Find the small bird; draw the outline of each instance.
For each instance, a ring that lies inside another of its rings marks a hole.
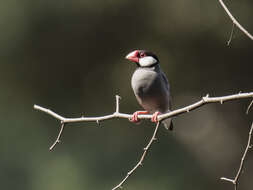
[[[153,53],[145,50],[134,50],[125,57],[128,60],[137,64],[137,68],[132,76],[131,83],[134,93],[139,103],[146,111],[137,111],[132,115],[131,122],[139,122],[138,115],[141,114],[149,114],[149,113],[153,114],[151,121],[157,123],[158,121],[157,117],[161,113],[166,113],[171,111],[171,106],[170,87],[166,76],[161,69],[159,64],[159,60],[157,56]],[[168,130],[168,127],[171,131],[173,129],[173,125],[170,117],[162,122]]]

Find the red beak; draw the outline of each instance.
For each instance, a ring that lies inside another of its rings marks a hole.
[[[138,63],[139,61],[138,54],[139,54],[138,50],[136,50],[128,54],[125,58],[133,62]]]

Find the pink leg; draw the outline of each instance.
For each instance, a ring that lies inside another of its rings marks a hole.
[[[160,113],[161,112],[157,111],[152,115],[151,121],[157,123],[158,122],[158,118],[157,118]]]
[[[150,112],[146,111],[138,111],[134,112],[131,118],[130,120],[129,118],[130,121],[135,123],[141,121],[138,119],[138,115],[143,114],[147,114]]]

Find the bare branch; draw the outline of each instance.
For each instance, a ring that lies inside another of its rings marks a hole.
[[[138,163],[130,170],[122,181],[116,186],[111,190],[115,190],[119,188],[122,188],[122,186],[126,180],[127,180],[129,176],[133,174],[138,167],[142,165],[144,159],[147,153],[147,152],[152,144],[154,140],[155,142],[156,138],[156,135],[160,124],[159,121],[156,125],[156,127],[152,136],[149,142],[145,148],[144,147],[144,151]]]
[[[253,129],[253,121],[249,132],[248,142],[243,155],[241,159],[240,165],[237,173],[234,179],[224,178],[226,177],[219,178],[222,180],[223,180],[233,183],[234,185],[235,190],[237,190],[238,182],[239,184],[239,179],[242,173],[244,166],[246,156],[248,152],[251,147],[251,140]]]
[[[249,98],[253,96],[253,92],[249,92],[251,93],[240,93],[232,95],[219,97],[209,97],[209,95],[208,95],[204,97],[199,101],[195,103],[180,109],[175,110],[168,113],[162,114],[158,116],[158,120],[160,121],[173,116],[179,115],[184,113],[189,112],[202,106],[209,103],[220,103],[222,104],[227,101],[230,101],[238,99]]]
[[[228,101],[239,99],[249,98],[253,98],[253,92],[249,92],[251,93],[241,93],[227,96],[217,97],[212,97],[206,96],[204,97],[199,101],[190,105],[164,114],[158,115],[158,121],[161,121],[167,118],[189,112],[202,106],[209,103],[221,103]],[[132,114],[128,114],[117,112],[118,110],[119,112],[119,96],[116,96],[118,107],[118,109],[116,105],[116,112],[113,113],[109,115],[94,117],[88,117],[72,118],[68,118],[61,116],[58,114],[50,110],[37,105],[34,105],[34,109],[44,112],[59,120],[63,123],[67,123],[86,122],[97,122],[105,120],[107,120],[115,118],[123,118],[128,119],[132,117]],[[153,115],[149,114],[147,115],[138,115],[138,119],[151,119]]]
[[[34,109],[44,112],[61,121],[62,125],[57,138],[53,145],[50,148],[51,151],[59,141],[61,135],[64,127],[64,124],[68,123],[83,122],[95,122],[99,125],[100,125],[100,121],[107,120],[115,118],[124,118],[129,119],[133,116],[130,114],[120,113],[119,110],[119,104],[120,96],[116,95],[116,109],[114,113],[113,114],[97,117],[86,117],[82,116],[81,118],[66,118],[46,108],[36,105],[34,105]],[[248,98],[252,98],[253,96],[253,92],[249,92],[251,93],[241,93],[233,95],[218,97],[209,97],[209,94],[204,97],[199,101],[195,103],[180,109],[175,110],[164,114],[158,115],[158,120],[159,122],[170,117],[182,114],[187,112],[187,113],[204,105],[210,103],[220,103],[222,104],[223,102],[238,99]],[[151,119],[153,115],[138,115],[138,119]],[[250,107],[252,103],[249,106],[248,111]]]
[[[246,35],[252,40],[253,40],[253,37],[244,27],[243,28],[240,24],[234,17],[230,12],[226,6],[223,2],[224,1],[220,0],[219,1],[221,5],[228,15],[232,21],[233,23],[234,24]]]
[[[187,106],[158,116],[158,122],[155,129],[151,139],[145,148],[143,153],[138,163],[130,170],[122,181],[116,186],[112,189],[115,190],[121,188],[130,175],[134,173],[137,168],[141,165],[148,151],[154,140],[156,140],[156,135],[160,122],[165,119],[178,115],[189,112],[202,106],[209,103],[221,103],[238,99],[253,98],[253,92],[247,93],[240,93],[232,95],[219,97],[210,97],[207,95],[197,102]],[[58,135],[56,140],[50,148],[52,151],[56,144],[60,142],[60,138],[64,128],[65,124],[69,123],[82,122],[95,122],[99,125],[100,121],[107,120],[115,118],[122,118],[129,119],[133,116],[131,114],[119,113],[119,104],[120,96],[116,95],[116,107],[115,112],[109,115],[102,116],[96,117],[86,117],[82,116],[81,118],[67,118],[60,115],[50,110],[34,104],[34,109],[44,112],[49,115],[61,121],[61,127]],[[244,159],[248,150],[250,147],[251,135],[253,128],[253,123],[252,125],[250,135],[247,148],[245,151],[238,173],[235,179],[221,178],[222,179],[231,182],[235,184],[235,189],[237,186],[237,181],[239,178],[241,171],[243,167]],[[152,115],[138,115],[138,119],[151,119]],[[251,103],[248,109],[249,109],[252,103]]]

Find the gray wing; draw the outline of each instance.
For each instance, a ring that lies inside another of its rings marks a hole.
[[[170,88],[168,80],[165,74],[163,74],[165,73],[161,71],[161,74],[164,84],[166,84],[166,87],[169,92],[169,90]]]
[[[162,79],[165,85],[167,91],[169,102],[169,110],[171,110],[171,99],[170,90],[170,86],[167,78],[164,72],[162,70],[161,73]]]
[[[170,90],[170,86],[167,78],[165,74],[163,74],[165,73],[161,71],[161,73],[162,79],[164,83],[166,86],[166,88],[168,92],[169,106],[169,110],[167,111],[170,111],[172,106],[171,105],[171,99]],[[171,118],[169,118],[165,120],[164,119],[163,123],[166,129],[173,130],[173,127],[174,129],[173,123]]]

